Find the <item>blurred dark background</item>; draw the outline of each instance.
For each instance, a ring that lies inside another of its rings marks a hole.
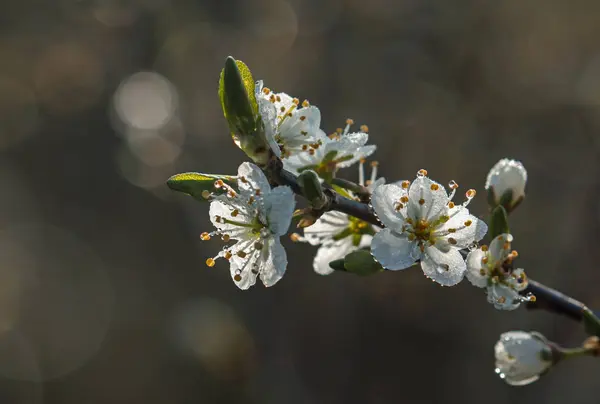
[[[221,247],[218,241],[201,244],[198,234],[210,229],[207,206],[170,192],[163,183],[172,174],[184,171],[233,173],[245,157],[231,142],[216,94],[218,75],[227,54],[245,61],[270,88],[306,98],[322,110],[324,128],[330,133],[348,117],[369,126],[382,174],[392,181],[410,177],[421,167],[442,184],[452,179],[481,192],[470,208],[480,215],[486,211],[483,187],[487,170],[501,157],[522,159],[529,172],[528,197],[514,215],[512,228],[520,264],[530,276],[600,308],[598,237],[600,233],[600,3],[595,0],[239,0],[11,0],[0,2],[0,352],[0,404],[371,403],[598,403],[600,362],[585,358],[564,363],[531,387],[509,388],[494,374],[493,347],[500,333],[511,329],[538,330],[564,345],[578,345],[584,337],[581,326],[546,313],[495,311],[482,292],[466,283],[450,289],[429,282],[418,269],[361,278],[339,273],[324,278],[312,272],[312,248],[287,242],[290,264],[283,280],[270,290],[258,285],[244,293],[232,283],[225,261],[210,269],[203,262]],[[350,168],[343,175],[356,180],[356,171]]]

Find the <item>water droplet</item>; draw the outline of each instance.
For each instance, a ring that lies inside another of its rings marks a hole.
[[[473,251],[477,249],[478,248],[478,244],[477,242],[473,242],[469,244],[467,248],[470,250],[468,251]]]

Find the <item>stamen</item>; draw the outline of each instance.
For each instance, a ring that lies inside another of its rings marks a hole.
[[[237,217],[239,215],[239,211],[238,209],[234,209],[231,213],[232,218],[233,217]]]
[[[346,119],[346,125],[350,125],[350,126],[354,124],[354,120],[350,118]]]
[[[269,88],[265,87],[264,86],[263,90],[262,90],[265,95],[267,95],[272,91]]]
[[[439,189],[439,185],[438,185],[434,183],[435,184],[431,184],[430,189],[433,191],[437,191]]]
[[[482,244],[481,249],[483,252],[487,252],[488,251],[488,247],[487,245],[483,245]]]
[[[200,237],[203,241],[207,241],[211,239],[211,237],[209,233],[205,232],[204,232],[202,233],[201,233]]]
[[[239,177],[240,181],[245,184],[249,182],[248,181],[245,177],[246,176],[243,176]]]
[[[299,99],[297,98],[293,98],[292,102],[296,105],[299,105],[300,103]]]
[[[310,106],[310,105],[309,101],[305,99],[302,103],[302,106],[306,108],[309,106]]]
[[[230,240],[230,236],[227,234],[223,234],[221,237],[222,241],[227,242],[231,241]]]
[[[236,252],[236,255],[243,259],[244,258],[248,255],[243,251],[241,251],[241,250]]]
[[[240,282],[242,279],[241,275],[240,274],[236,274],[234,277],[234,279],[236,282]]]
[[[364,164],[366,160],[363,157],[359,162],[359,185],[365,186],[364,185],[364,180],[365,182],[364,173]]]
[[[484,276],[486,275],[486,271],[482,268],[482,270],[481,268],[479,272],[480,274],[480,275]]]
[[[211,193],[207,190],[203,190],[201,194],[202,198],[208,200],[210,197]]]
[[[277,102],[281,102],[281,98],[278,94],[276,97]]]
[[[303,136],[307,136],[308,134],[308,132],[303,130],[302,129],[301,133]]]
[[[472,221],[470,220],[468,220],[464,222],[464,225],[468,227],[472,224]]]
[[[455,182],[457,181],[451,180],[448,185],[450,189],[454,190],[455,189],[456,189],[460,186]]]
[[[484,256],[481,261],[482,263],[482,264],[486,265],[488,263],[489,259],[487,256]]]
[[[446,230],[449,232],[447,233],[455,233],[456,231],[456,229],[454,228],[450,228]]]
[[[302,121],[304,121],[306,118],[307,117],[303,115],[302,117],[301,115],[299,119]]]
[[[407,203],[409,202],[409,198],[406,196],[402,196],[400,199],[401,202],[403,203]]]
[[[423,177],[427,176],[428,172],[426,169],[419,169],[417,173],[417,177]]]
[[[218,189],[224,186],[225,185],[223,181],[219,179],[220,180],[216,180],[214,184],[214,187]]]
[[[420,205],[424,205],[425,204],[425,200],[422,198],[421,199],[420,198],[418,202]]]
[[[215,260],[213,258],[209,258],[205,260],[207,261],[205,262],[208,267],[213,267],[215,264]]]
[[[363,124],[363,125],[360,126],[360,130],[365,133],[368,133],[369,129],[369,127],[368,126]]]
[[[226,251],[225,250],[224,257],[226,260],[230,260],[232,256],[232,253],[230,251]]]
[[[401,186],[404,189],[408,189],[410,185],[410,181],[404,180],[406,181],[402,181]]]
[[[453,238],[448,238],[448,242],[453,245],[456,245],[457,244],[457,240]]]
[[[472,189],[470,189],[466,192],[466,196],[469,200],[470,199],[474,198],[476,194],[476,190]]]
[[[280,110],[282,113],[286,111],[285,107],[283,105],[282,107],[281,105]]]
[[[506,298],[503,296],[501,296],[501,297],[497,299],[498,303],[503,304],[506,302]]]
[[[289,235],[292,242],[299,242],[301,240],[302,236],[299,236],[301,235],[297,233],[293,233]]]

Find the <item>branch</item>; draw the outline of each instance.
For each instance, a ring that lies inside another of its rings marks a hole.
[[[583,321],[587,314],[592,313],[584,304],[556,290],[542,284],[529,278],[528,288],[522,294],[532,293],[536,297],[536,301],[526,303],[527,309],[541,309],[565,316],[579,322]],[[316,213],[322,214],[327,211],[339,211],[355,217],[380,227],[384,227],[372,210],[368,204],[355,201],[344,197],[335,192],[335,191],[325,183],[324,190],[327,200],[323,208]],[[292,173],[283,169],[283,163],[278,159],[273,159],[265,169],[271,181],[278,185],[289,185],[296,194],[302,195],[296,176]]]

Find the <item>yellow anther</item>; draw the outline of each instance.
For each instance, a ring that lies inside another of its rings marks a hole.
[[[261,242],[255,242],[254,244],[254,248],[257,250],[261,250],[264,246]]]
[[[230,236],[227,234],[223,234],[221,238],[224,242],[229,242],[230,240]]]
[[[404,180],[406,181],[402,181],[401,186],[403,189],[407,189],[410,185],[410,181]]]
[[[409,199],[407,196],[402,196],[400,199],[401,202],[404,203],[408,203]]]
[[[472,221],[470,220],[468,220],[464,222],[464,225],[468,227],[472,224]]]
[[[296,105],[299,105],[300,102],[298,98],[293,98],[292,102]]]
[[[223,181],[219,179],[220,180],[216,180],[214,184],[215,188],[220,188],[224,186],[224,182]]]
[[[398,203],[396,206],[395,210],[398,211],[399,211],[404,208],[404,205],[402,203]]]
[[[336,128],[335,133],[340,134],[344,133],[343,132],[343,129],[341,128]]]
[[[303,146],[302,144],[302,150],[304,151],[308,150],[308,145],[304,144]]]
[[[240,282],[242,279],[241,275],[240,274],[236,274],[234,277],[234,279],[236,282]]]
[[[353,125],[354,123],[353,119],[348,118],[347,120],[346,118],[346,124],[349,125]]]
[[[536,302],[537,299],[535,295],[530,295],[529,298],[529,300],[527,301],[532,302]]]
[[[244,258],[248,255],[245,252],[240,250],[241,251],[236,252],[236,255],[240,257],[240,258]]]
[[[426,169],[422,169],[418,170],[418,175],[427,176],[428,172]]]
[[[276,97],[277,102],[281,102],[281,98],[278,94]]]
[[[235,191],[231,190],[228,192],[228,196],[232,198],[234,198],[238,195],[237,194]]]
[[[254,203],[255,199],[253,196],[250,196],[248,200],[248,204],[250,205],[250,204]]]
[[[300,116],[300,120],[303,121],[306,119],[306,116],[302,115],[304,116]]]
[[[237,217],[239,215],[239,211],[238,209],[234,209],[231,213],[232,218],[233,217]]]
[[[469,189],[466,193],[466,197],[470,199],[474,197],[475,197],[476,193],[476,190],[472,189]]]
[[[309,101],[305,99],[302,103],[302,106],[306,108],[306,107],[310,106],[310,105]]]
[[[262,88],[264,89],[262,90],[264,94],[268,95],[269,94],[271,90],[269,88],[265,87],[266,88]]]
[[[451,200],[448,204],[448,206],[451,210],[452,209],[456,206],[455,205]]]
[[[454,228],[449,228],[447,231],[450,233],[455,233],[456,231],[456,229]]]
[[[487,245],[483,245],[482,244],[481,249],[483,252],[487,252],[488,251],[488,247]]]
[[[224,258],[228,260],[230,260],[232,256],[232,253],[230,251],[226,251],[224,255]]]
[[[456,245],[457,244],[457,240],[453,238],[448,238],[448,242],[453,245]]]
[[[211,194],[208,190],[203,190],[201,194],[202,198],[205,199],[209,199]]]
[[[511,245],[510,244],[509,242],[505,242],[503,245],[503,249],[505,250],[509,250]]]
[[[281,112],[285,112],[286,110],[284,106],[281,106],[280,109]]]
[[[209,233],[205,232],[204,232],[202,233],[201,233],[200,237],[203,241],[207,241],[211,239],[211,237]]]
[[[430,189],[433,191],[437,191],[439,189],[439,185],[434,183],[435,184],[431,184]]]
[[[245,184],[249,182],[248,181],[245,176],[241,176],[240,178],[239,176],[240,181]]]
[[[486,255],[485,257],[482,258],[482,264],[484,264],[484,265],[488,263],[489,259]]]
[[[480,269],[479,274],[480,272],[480,275],[484,276],[486,275],[486,271],[484,269]]]
[[[506,298],[503,296],[502,296],[497,299],[498,303],[503,304],[506,302]]]
[[[367,133],[368,133],[369,129],[370,128],[366,125],[361,125],[360,128],[361,131]]]
[[[519,255],[517,251],[515,250],[514,250],[509,254],[511,255],[513,259],[518,257]]]
[[[309,152],[310,155],[314,155],[315,154],[315,150],[314,149],[310,149]]]
[[[421,205],[424,205],[425,204],[425,200],[422,198],[417,202]]]
[[[258,196],[262,195],[261,194],[261,190],[260,189],[256,189],[255,191],[255,195]]]
[[[377,167],[379,164],[379,162],[375,160],[370,163],[371,167]]]
[[[307,136],[308,134],[308,132],[303,130],[302,129],[301,133],[303,136]]]
[[[289,235],[291,236],[290,237],[291,241],[295,242],[299,242],[301,237],[298,233],[293,233]]]
[[[212,258],[208,258],[205,263],[209,267],[213,267],[215,264],[215,260]]]
[[[362,164],[365,164],[366,163],[366,159],[364,158],[362,158],[358,161]]]

